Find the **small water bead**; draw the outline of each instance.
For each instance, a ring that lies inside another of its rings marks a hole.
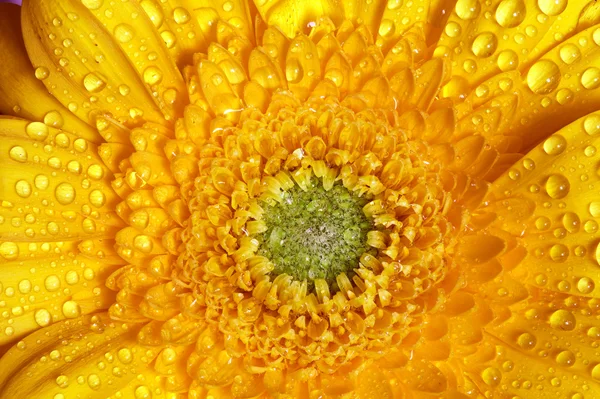
[[[162,11],[161,7],[151,0],[143,0],[139,3],[144,10],[155,27],[158,28],[162,25],[164,19],[164,15]]]
[[[19,292],[23,294],[26,294],[30,292],[32,287],[31,281],[29,280],[21,280],[18,285]],[[1,292],[1,287],[0,290]]]
[[[593,67],[588,67],[583,73],[581,77],[581,83],[585,89],[595,89],[600,87],[600,69]]]
[[[558,91],[556,95],[556,99],[557,101],[560,105],[564,105],[570,103],[574,98],[574,94],[570,89],[564,88]]]
[[[131,352],[128,348],[122,348],[117,352],[117,356],[120,361],[124,364],[128,364],[132,362],[133,358],[133,356]]]
[[[545,14],[549,16],[554,16],[558,15],[564,11],[567,5],[567,0],[538,0],[538,6],[541,11]]]
[[[472,44],[472,51],[474,55],[480,58],[485,58],[490,56],[496,51],[498,43],[498,39],[493,33],[489,32],[485,32],[478,35],[475,39]]]
[[[595,284],[593,280],[587,277],[583,277],[578,280],[576,287],[577,286],[578,291],[583,294],[588,294],[595,290]]]
[[[588,157],[592,157],[596,154],[597,150],[595,146],[586,146],[586,148],[584,150],[584,154]]]
[[[102,91],[106,86],[106,81],[96,73],[89,73],[84,77],[83,84],[86,90],[92,93],[96,93]]]
[[[74,187],[69,183],[61,183],[56,187],[55,192],[55,196],[58,202],[63,205],[67,205],[72,203],[74,201],[76,193]]]
[[[9,151],[9,155],[12,160],[22,163],[26,162],[28,156],[27,152],[23,147],[19,146],[13,146]]]
[[[106,202],[106,198],[104,194],[101,190],[96,189],[91,192],[90,191],[89,197],[90,203],[94,206],[98,208],[102,207],[105,203]]]
[[[92,389],[95,390],[99,389],[101,385],[101,381],[99,376],[96,374],[90,374],[87,379],[88,386]]]
[[[42,327],[48,326],[51,323],[52,319],[51,314],[45,309],[39,309],[34,313],[34,318],[37,324]]]
[[[60,279],[55,275],[51,275],[45,278],[44,285],[46,289],[47,290],[51,292],[57,291],[60,287],[61,286]]]
[[[70,319],[79,317],[81,315],[81,311],[80,307],[78,303],[74,301],[67,301],[63,304],[62,308],[62,312],[65,317]]]
[[[34,72],[35,76],[38,80],[42,80],[46,79],[49,75],[49,71],[48,68],[44,67],[37,67]]]
[[[555,134],[546,139],[543,145],[543,149],[546,154],[551,155],[557,155],[562,153],[566,149],[567,143],[566,139],[562,135],[558,134]]]
[[[563,225],[568,232],[571,233],[575,233],[579,231],[581,223],[579,216],[576,213],[572,212],[566,212],[563,216],[562,221]]]
[[[513,70],[517,68],[519,63],[518,55],[512,50],[505,50],[500,52],[497,59],[497,64],[501,71],[508,71]]]
[[[551,225],[551,223],[550,219],[544,216],[540,216],[542,217],[537,218],[535,222],[535,225],[537,229],[541,231],[549,229]]]
[[[15,187],[15,191],[19,196],[23,198],[27,198],[31,195],[32,191],[32,189],[30,183],[24,180],[20,180],[16,182]]]
[[[394,34],[395,30],[395,25],[393,21],[389,19],[385,19],[383,20],[382,20],[378,31],[380,36],[384,37],[388,37]]]
[[[561,244],[554,244],[550,249],[550,257],[554,262],[561,263],[566,261],[569,255],[569,250],[565,245]]]
[[[552,314],[549,321],[552,328],[567,331],[571,331],[575,329],[576,324],[576,320],[573,314],[569,311],[562,309],[554,312]]]
[[[154,66],[150,66],[145,69],[143,73],[144,82],[150,85],[154,85],[159,83],[161,82],[163,77],[162,72],[158,68]]]
[[[166,30],[162,32],[161,33],[161,37],[163,40],[167,48],[170,49],[174,47],[176,43],[176,36],[171,32]]]
[[[588,116],[587,116],[584,121],[584,129],[587,134],[591,135],[595,135],[600,132],[600,114],[593,114]]]
[[[482,373],[481,375],[483,382],[492,387],[495,387],[499,385],[502,379],[502,375],[501,371],[494,367],[487,367]]]
[[[73,142],[73,147],[76,151],[81,153],[86,151],[88,147],[87,141],[83,139],[79,138]]]
[[[120,24],[115,27],[114,32],[115,37],[119,42],[124,43],[130,42],[133,38],[135,33],[133,29],[130,25],[126,24]]]
[[[471,59],[468,59],[464,61],[463,66],[464,71],[470,74],[475,73],[477,70],[477,64],[475,60]]]
[[[600,339],[600,327],[597,327],[593,326],[595,327],[590,327],[587,332],[587,336],[594,339]]]
[[[547,194],[554,199],[560,199],[565,197],[569,193],[570,187],[570,183],[568,179],[564,175],[558,174],[551,174],[548,179],[545,186]]]
[[[561,79],[560,69],[552,60],[540,60],[533,65],[528,71],[526,80],[528,86],[533,93],[538,94],[547,94],[555,90]]]
[[[93,179],[97,180],[101,179],[104,175],[104,171],[102,167],[97,164],[93,164],[88,167],[87,172],[88,176]]]
[[[30,122],[26,127],[26,132],[30,138],[36,140],[41,141],[46,139],[49,133],[49,129],[44,123],[40,122]]]
[[[304,73],[303,69],[299,61],[294,58],[286,63],[285,73],[287,81],[291,83],[297,83],[301,81],[303,77]]]
[[[82,0],[83,5],[87,8],[91,10],[95,10],[99,9],[102,5],[103,4],[103,0]]]
[[[152,397],[152,393],[148,387],[143,385],[138,387],[137,387],[134,394],[136,399],[148,399]]]
[[[522,348],[528,350],[532,349],[536,346],[537,342],[537,338],[533,335],[529,333],[522,333],[517,339],[517,344]]]
[[[74,160],[71,160],[67,165],[67,170],[68,170],[72,173],[78,174],[81,173],[81,165],[78,161]]]
[[[526,13],[526,9],[525,4],[523,0],[503,0],[498,6],[496,10],[495,17],[499,25],[505,28],[512,28],[517,26],[522,23],[525,17]]]
[[[567,367],[570,367],[574,365],[576,361],[576,357],[575,356],[572,352],[568,350],[565,350],[556,355],[556,361],[559,365]]]
[[[173,17],[176,23],[179,24],[185,24],[189,22],[191,17],[189,13],[186,9],[181,7],[178,7],[173,10]]]
[[[59,128],[63,127],[64,123],[64,119],[61,114],[57,111],[49,111],[44,117],[44,124],[51,127]]]
[[[565,64],[569,65],[577,61],[581,58],[581,53],[579,49],[576,45],[569,43],[562,46],[559,52],[560,58]]]
[[[37,189],[44,190],[48,188],[49,184],[49,180],[47,176],[43,175],[37,175],[34,179],[34,184]]]
[[[470,20],[474,19],[479,15],[481,8],[479,1],[475,0],[458,0],[455,7],[455,10],[458,17],[464,20]]]
[[[458,37],[461,33],[461,28],[459,24],[455,22],[450,22],[446,25],[445,30],[445,34],[452,38]]]

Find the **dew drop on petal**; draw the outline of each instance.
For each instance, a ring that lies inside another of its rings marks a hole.
[[[489,32],[485,32],[478,35],[475,39],[472,44],[472,50],[473,54],[479,58],[485,58],[490,56],[496,51],[498,43],[498,39],[493,33]]]
[[[566,0],[538,0],[538,6],[543,13],[549,16],[556,16],[564,11],[567,5],[568,1]]]
[[[547,94],[555,90],[561,80],[560,69],[552,60],[540,60],[533,65],[528,71],[526,80],[529,88],[536,94]]]
[[[576,324],[576,320],[573,314],[567,310],[561,309],[552,313],[550,317],[550,324],[552,328],[567,331],[571,331],[575,328]]]
[[[100,91],[106,87],[106,81],[95,73],[89,73],[84,77],[83,84],[86,90],[92,93],[96,93]]]
[[[58,202],[63,205],[67,205],[73,202],[75,198],[75,190],[73,186],[69,183],[61,183],[56,187],[55,192],[55,196]]]
[[[572,43],[568,43],[561,47],[559,53],[561,59],[565,64],[569,65],[577,61],[581,58],[581,53],[578,47]]]
[[[600,132],[600,114],[594,114],[587,116],[584,120],[584,129],[587,134],[591,135],[595,135]]]
[[[470,20],[474,19],[478,16],[481,9],[481,6],[478,0],[458,0],[455,7],[456,13],[458,17],[464,20]]]
[[[585,70],[581,76],[581,83],[585,89],[595,89],[600,87],[600,69],[594,67],[590,67]]]
[[[19,146],[13,146],[9,151],[9,155],[12,160],[22,163],[26,162],[28,156],[27,152],[23,147]]]
[[[549,155],[557,155],[563,153],[566,148],[567,144],[566,140],[561,134],[555,134],[544,141],[543,148],[544,152]]]
[[[545,185],[546,191],[549,196],[554,199],[560,199],[565,197],[569,193],[570,187],[570,183],[568,179],[564,175],[558,174],[551,174],[547,180]]]
[[[118,41],[122,43],[126,43],[131,41],[133,39],[134,35],[134,31],[132,27],[130,25],[126,24],[120,24],[115,27],[114,31],[114,35],[117,40]]]
[[[502,0],[496,9],[495,18],[499,25],[505,28],[512,28],[517,26],[522,23],[525,17],[526,13],[526,9],[525,4],[523,0]]]

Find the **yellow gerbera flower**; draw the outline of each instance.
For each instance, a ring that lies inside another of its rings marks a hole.
[[[31,0],[20,6],[0,4],[0,113],[0,278],[0,398],[211,398],[448,398],[600,398],[600,178],[597,155],[600,135],[600,41],[600,8],[594,0],[362,0],[223,0]]]

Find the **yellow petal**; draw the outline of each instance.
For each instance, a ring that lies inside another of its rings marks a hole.
[[[263,20],[270,26],[277,27],[289,38],[294,38],[297,33],[307,33],[309,26],[320,17],[328,17],[339,24],[341,20],[337,1],[330,0],[316,1],[304,0],[300,2],[293,0],[286,0],[284,1],[272,1],[256,2],[255,5]]]
[[[505,200],[513,197],[525,199],[536,205],[531,217],[518,220],[498,220],[498,226],[514,223],[524,223],[521,242],[527,251],[527,256],[513,271],[522,281],[545,289],[577,295],[599,297],[600,273],[596,234],[599,225],[598,198],[593,188],[600,178],[596,172],[596,149],[600,144],[600,113],[593,113],[572,123],[551,136],[535,148],[497,180],[491,187],[497,201],[490,209],[511,206]]]
[[[0,72],[0,113],[7,115],[12,115],[35,121],[43,122],[51,126],[67,130],[87,140],[96,143],[102,139],[94,129],[75,116],[53,97],[48,92],[44,85],[37,79],[43,79],[49,74],[49,70],[42,68],[35,71],[29,61],[21,35],[20,16],[20,7],[12,4],[4,3],[0,5],[0,48],[4,54],[11,54],[4,59],[3,66]]]
[[[166,86],[171,84],[176,92],[183,90],[183,81],[148,19],[139,5],[131,3],[117,3],[115,9],[107,10],[108,3],[90,3],[91,10],[80,3],[44,2],[33,1],[25,3],[22,9],[23,35],[29,56],[35,68],[42,67],[48,69],[48,75],[43,81],[50,93],[72,112],[85,121],[94,122],[94,114],[110,112],[113,117],[126,124],[138,123],[140,117],[148,121],[163,122],[163,116],[172,117],[174,113],[172,105],[164,101]],[[98,20],[94,13],[98,13],[97,4],[102,8],[102,15],[112,15],[110,28],[99,28],[104,21]],[[139,48],[142,40],[146,41],[143,54]],[[140,17],[134,20],[130,17],[134,12]],[[77,31],[79,35],[71,35],[70,30]]]
[[[92,316],[83,316],[76,319],[60,322],[32,334],[21,341],[8,352],[0,361],[0,398],[67,398],[76,397],[95,398],[118,397],[136,398],[153,397],[165,397],[160,394],[153,396],[153,392],[165,390],[165,381],[150,366],[162,347],[145,348],[138,345],[136,341],[137,328],[118,323],[113,323],[103,312]]]

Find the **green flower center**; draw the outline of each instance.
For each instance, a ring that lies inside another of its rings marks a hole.
[[[360,257],[367,249],[367,234],[372,228],[372,224],[363,212],[363,207],[369,201],[353,194],[341,184],[336,184],[328,191],[324,189],[320,180],[314,178],[306,192],[296,185],[285,193],[284,200],[274,206],[263,204],[265,211],[263,217],[268,229],[259,236],[261,243],[259,253],[269,258],[274,265],[273,273],[279,275],[284,273],[291,276],[298,281],[306,280],[310,290],[314,287],[313,280],[318,279],[325,279],[333,289],[337,289],[336,277],[343,272],[352,275],[352,271],[357,268]]]

